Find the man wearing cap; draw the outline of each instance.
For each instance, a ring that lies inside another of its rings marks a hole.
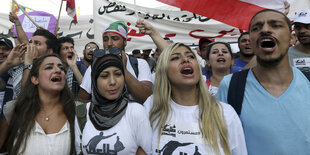
[[[0,64],[2,64],[7,58],[9,54],[13,47],[12,41],[6,38],[2,37],[0,39]],[[3,105],[3,101],[5,92],[12,95],[13,92],[12,89],[7,89],[6,86],[7,82],[9,78],[9,76],[7,72],[5,70],[4,73],[1,73],[0,82],[0,116],[1,114]],[[5,65],[4,63],[3,65]]]
[[[250,45],[249,32],[244,32],[242,33],[241,33],[238,39],[238,45],[239,49],[240,57],[235,59],[234,62],[234,66],[236,66],[240,68],[242,68],[248,64],[250,62],[254,55],[254,53],[251,48]]]
[[[10,52],[13,47],[13,45],[11,41],[12,40],[6,39],[8,38],[1,37],[0,40],[0,64],[5,61]]]
[[[113,47],[117,47],[122,49],[121,56],[123,60],[123,64],[125,65],[125,81],[127,89],[129,93],[129,98],[138,102],[142,103],[151,95],[152,91],[151,73],[146,61],[142,59],[137,59],[138,65],[133,67],[129,60],[129,58],[125,52],[125,48],[127,44],[127,35],[128,31],[127,26],[123,21],[117,21],[110,24],[103,32],[102,36],[104,49],[107,50]],[[85,73],[82,83],[80,86],[82,88],[79,92],[78,98],[83,101],[87,101],[90,99],[91,87],[91,82],[90,78],[91,68],[89,67]],[[135,75],[134,67],[138,67],[138,76]]]
[[[289,50],[288,54],[289,54],[290,65],[294,66],[301,70],[305,72],[309,72],[310,74],[310,10],[303,10],[301,11],[295,15],[294,19],[294,23],[293,23],[296,36],[297,36],[298,43],[294,46],[290,47]]]

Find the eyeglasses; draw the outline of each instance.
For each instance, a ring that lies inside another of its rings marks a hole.
[[[98,49],[99,48],[95,47],[86,46],[85,50],[86,48],[86,50],[90,50],[94,51]]]
[[[93,54],[95,57],[99,57],[98,58],[103,56],[107,54],[120,55],[121,51],[122,51],[121,48],[115,47],[113,47],[107,50],[101,49],[99,49],[95,50]]]

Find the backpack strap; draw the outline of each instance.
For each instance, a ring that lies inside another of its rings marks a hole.
[[[244,92],[246,84],[246,80],[249,70],[249,69],[234,73],[232,76],[229,86],[227,99],[228,103],[229,104],[233,107],[239,116],[240,116],[241,112],[244,95]]]
[[[310,82],[310,72],[308,72],[302,71],[302,72],[306,77]]]
[[[134,71],[137,78],[138,78],[139,73],[138,66],[138,62],[137,58],[129,56],[129,60],[132,67]]]

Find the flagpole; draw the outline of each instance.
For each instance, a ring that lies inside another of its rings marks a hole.
[[[61,0],[61,3],[58,16],[57,23],[55,27],[54,33],[56,37],[57,36],[59,23],[61,11],[62,10],[63,0]]]
[[[134,0],[134,7],[135,13],[137,20],[139,20],[138,13],[137,13],[136,0]]]
[[[15,8],[15,5],[14,0],[12,0],[12,5],[11,10],[12,14]]]
[[[29,19],[38,29],[40,27],[28,14],[15,0],[13,0],[14,2],[18,7]]]

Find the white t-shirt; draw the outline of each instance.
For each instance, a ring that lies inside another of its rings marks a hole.
[[[145,110],[141,104],[130,102],[127,107],[126,112],[118,123],[113,127],[107,130],[100,131],[95,128],[90,119],[88,114],[89,112],[90,102],[86,104],[87,112],[87,121],[83,131],[82,140],[80,138],[81,132],[76,118],[75,123],[75,131],[76,149],[78,154],[81,150],[80,146],[82,141],[82,147],[83,154],[113,154],[128,155],[135,154],[139,146],[148,154],[150,153],[151,149],[151,142],[152,132],[148,117]]]
[[[152,146],[152,154],[170,154],[174,155],[185,154],[197,154],[212,155],[216,153],[207,145],[206,145],[202,136],[201,132],[199,128],[199,110],[198,105],[192,106],[183,106],[178,104],[171,100],[170,104],[171,108],[171,111],[161,133],[160,141],[158,144],[158,128],[154,129],[153,128]],[[229,104],[221,103],[223,108],[224,116],[227,127],[229,137],[229,141],[230,149],[233,155],[246,155],[247,153],[245,142],[244,135],[241,123],[238,116],[234,110]],[[144,105],[148,113],[152,107],[153,103],[153,96],[151,96],[145,101]],[[220,152],[224,155],[224,153],[218,138],[218,145],[220,148]]]
[[[152,82],[151,77],[151,72],[149,66],[148,68],[148,63],[143,59],[137,59],[138,61],[138,72],[139,70],[138,79],[136,76],[133,68],[130,63],[128,56],[126,54],[127,60],[127,65],[126,65],[128,72],[129,72],[139,81],[148,81]],[[89,66],[85,73],[81,84],[80,87],[84,89],[87,93],[92,94],[91,73],[91,66]],[[132,95],[130,93],[129,95],[130,99],[133,99]]]

